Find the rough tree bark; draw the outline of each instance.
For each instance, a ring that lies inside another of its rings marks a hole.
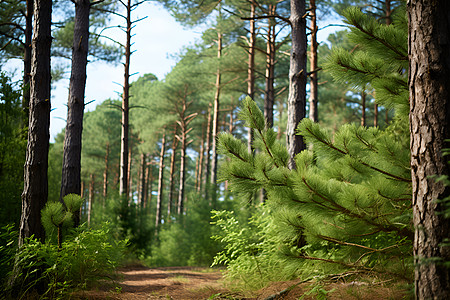
[[[29,125],[26,159],[24,167],[24,189],[22,195],[22,210],[19,233],[19,247],[23,244],[24,239],[33,235],[38,239],[43,241],[45,237],[44,229],[41,223],[41,212],[47,200],[48,194],[48,179],[47,175],[48,163],[50,112],[51,70],[50,66],[51,31],[52,0],[36,0],[34,4],[34,30],[32,44],[32,66],[31,71]]]
[[[81,184],[81,159],[82,137],[84,105],[86,78],[86,73],[88,50],[89,30],[90,0],[74,0],[75,6],[75,14],[73,43],[71,76],[69,86],[69,92],[67,121],[65,133],[60,198],[60,202],[64,203],[63,197],[69,194],[80,194]],[[80,214],[74,214],[74,220],[75,226],[78,226],[80,219]]]
[[[290,20],[292,29],[291,33],[292,39],[292,46],[290,58],[289,81],[288,114],[287,131],[286,136],[288,149],[290,158],[287,166],[291,169],[296,169],[294,158],[296,154],[305,149],[305,144],[302,137],[296,134],[296,129],[299,123],[305,116],[306,92],[306,56],[307,46],[305,12],[305,0],[290,0],[291,10]]]
[[[310,106],[309,114],[309,118],[314,122],[318,122],[318,73],[317,40],[317,33],[318,29],[317,25],[316,2],[315,0],[310,0],[310,15],[311,19],[310,26],[311,35],[310,56],[310,87],[309,108]]]
[[[268,18],[268,24],[266,56],[265,92],[264,107],[264,114],[268,127],[271,128],[273,127],[273,109],[275,98],[274,82],[275,78],[275,64],[276,46],[275,42],[276,38],[276,27],[275,18]],[[276,4],[274,5],[269,5],[269,15],[276,15]]]
[[[256,11],[256,4],[254,0],[250,1],[250,20],[249,53],[248,61],[247,90],[247,95],[254,100],[255,80],[255,61],[256,39],[256,23],[255,18],[256,14],[255,9]],[[247,141],[248,139],[248,150],[250,154],[253,150],[253,129],[248,127]]]
[[[450,194],[449,188],[429,176],[438,175],[450,175],[447,159],[442,156],[442,150],[450,147],[446,139],[450,139],[450,2],[446,0],[427,1],[423,0],[409,0],[407,5],[409,24],[409,47],[410,67],[409,71],[410,105],[411,161],[413,196],[413,222],[415,229],[414,247],[415,267],[415,294],[417,299],[450,299],[450,269],[437,262],[436,259],[450,261],[450,249],[441,245],[444,239],[450,237],[450,219],[445,219],[441,212],[443,206],[434,200],[447,198]]]

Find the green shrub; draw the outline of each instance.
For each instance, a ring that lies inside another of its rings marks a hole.
[[[16,255],[16,268],[21,271],[16,278],[11,295],[21,296],[34,290],[45,298],[60,298],[65,296],[67,292],[75,288],[84,288],[100,279],[112,279],[115,275],[115,270],[121,261],[126,247],[126,241],[115,241],[111,235],[111,224],[105,222],[100,229],[87,229],[82,226],[73,231],[64,241],[61,248],[52,243],[42,243],[33,238],[27,239]]]

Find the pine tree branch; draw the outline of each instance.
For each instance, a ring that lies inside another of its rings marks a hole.
[[[329,199],[312,188],[307,182],[305,177],[302,177],[302,180],[306,187],[317,196],[327,202],[334,206],[336,211],[339,211],[351,217],[357,218],[370,225],[375,227],[384,232],[396,232],[402,236],[407,237],[412,240],[414,234],[405,228],[399,228],[393,225],[383,225],[378,223],[373,220],[368,219],[365,217],[353,212],[346,208]],[[329,207],[325,206],[319,202],[312,200],[316,203],[330,209]]]

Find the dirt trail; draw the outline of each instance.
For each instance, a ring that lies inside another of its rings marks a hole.
[[[94,290],[81,292],[77,296],[83,299],[128,299],[132,300],[151,299],[172,299],[176,300],[181,299],[221,299],[220,295],[231,294],[222,287],[220,280],[223,277],[220,271],[206,268],[184,267],[149,268],[141,266],[131,266],[123,269],[119,272],[122,279],[118,282],[118,286],[114,288],[104,286]]]
[[[220,271],[207,268],[187,267],[180,267],[150,268],[139,266],[129,266],[119,271],[121,280],[114,285],[109,282],[104,282],[97,288],[86,291],[80,291],[73,295],[73,299],[103,299],[137,300],[158,299],[191,300],[211,299],[215,300],[226,299],[245,300],[258,299],[297,299],[311,289],[309,282],[297,286],[298,280],[279,282],[275,282],[258,291],[248,292],[232,292],[226,289],[221,281],[222,275]],[[351,281],[353,282],[331,282],[325,285],[314,294],[307,295],[305,299],[310,300],[317,299],[319,294],[332,300],[349,299],[379,300],[383,299],[404,299],[408,292],[403,288],[394,288],[380,284],[370,284],[366,282]]]

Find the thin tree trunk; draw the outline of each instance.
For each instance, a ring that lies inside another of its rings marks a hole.
[[[127,189],[129,194],[128,197],[129,201],[128,202],[130,207],[130,201],[132,201],[132,178],[131,174],[132,160],[132,150],[131,145],[128,151],[128,157],[127,176]]]
[[[150,207],[149,204],[151,201],[152,196],[153,176],[153,166],[150,162],[146,170],[146,189],[144,195],[144,209],[146,209]]]
[[[205,171],[204,173],[205,177],[203,182],[204,190],[204,197],[206,198],[209,193],[209,189],[210,169],[210,164],[211,158],[210,160],[211,139],[211,132],[212,114],[211,116],[212,105],[213,104],[209,103],[208,110],[207,126],[206,131],[206,147],[205,151],[206,155],[205,164]]]
[[[442,263],[450,261],[450,247],[443,245],[445,239],[450,237],[450,219],[444,217],[442,203],[436,202],[450,196],[450,188],[431,176],[450,175],[450,170],[447,158],[443,157],[442,150],[450,148],[448,141],[450,137],[450,29],[450,2],[446,0],[437,0],[432,2],[424,0],[411,0],[407,3],[409,23],[409,59],[410,121],[411,145],[411,155],[413,223],[415,229],[413,253],[415,260],[415,293],[416,299],[450,299],[450,269]]]
[[[43,209],[48,197],[48,179],[47,175],[48,163],[50,112],[51,71],[50,64],[50,59],[51,55],[50,51],[52,38],[51,35],[51,24],[52,0],[36,0],[34,6],[34,31],[32,45],[32,66],[31,71],[29,125],[27,150],[24,168],[24,189],[22,195],[22,210],[19,233],[19,247],[23,244],[24,239],[33,235],[39,240],[43,241],[45,237],[44,229],[41,223],[41,210]]]
[[[90,227],[91,221],[92,205],[94,198],[95,179],[95,175],[91,173],[90,176],[89,190],[88,199],[88,206],[87,219],[88,227]]]
[[[81,183],[81,159],[82,137],[85,91],[89,33],[89,18],[91,5],[89,0],[78,0],[73,2],[75,3],[75,16],[72,58],[72,67],[69,88],[69,92],[67,122],[65,133],[63,158],[60,200],[64,204],[63,197],[69,194],[80,194]],[[78,226],[81,217],[75,213],[74,218],[75,226]]]
[[[283,133],[282,126],[282,121],[281,121],[283,116],[284,108],[284,103],[281,101],[279,101],[278,110],[279,118],[279,122],[277,136],[277,140],[280,140]]]
[[[276,46],[275,44],[276,26],[274,18],[269,18],[268,21],[267,44],[266,65],[266,77],[264,109],[264,114],[268,127],[271,128],[273,127],[273,109],[275,98],[274,82],[275,72],[275,50]],[[276,5],[269,5],[269,15],[275,15],[276,11]]]
[[[311,71],[310,80],[310,95],[309,102],[310,106],[309,117],[313,122],[318,122],[318,73],[317,40],[317,25],[316,4],[316,0],[310,0],[310,11],[311,21],[310,26],[311,34],[310,57],[310,73]]]
[[[26,8],[25,23],[26,21],[25,30],[24,59],[23,89],[22,108],[24,113],[22,127],[28,126],[29,116],[30,94],[31,67],[32,53],[32,49],[33,15],[33,11],[34,7],[33,2],[35,0],[26,0]]]
[[[131,46],[131,31],[132,27],[131,16],[131,0],[128,0],[127,5],[127,13],[126,20],[127,24],[126,33],[125,58],[124,71],[124,82],[122,100],[122,122],[121,145],[120,170],[120,177],[119,194],[128,197],[128,177],[127,179],[128,171],[128,153],[129,149],[128,145],[129,131],[129,86],[130,68]]]
[[[156,206],[156,218],[155,222],[156,234],[158,234],[160,223],[161,225],[161,219],[162,203],[163,195],[164,173],[164,161],[166,137],[165,131],[164,129],[161,144],[160,160],[159,165],[158,189],[158,194]]]
[[[196,189],[199,194],[201,191],[202,186],[203,166],[204,153],[205,133],[205,129],[203,125],[201,142],[200,143],[199,155],[198,162],[198,170],[196,180]]]
[[[217,187],[217,161],[218,157],[217,152],[217,139],[219,124],[220,95],[221,87],[221,73],[220,62],[222,54],[222,41],[223,35],[219,30],[218,34],[218,38],[217,42],[218,46],[217,57],[218,62],[216,78],[216,85],[215,83],[216,90],[214,100],[214,110],[212,132],[212,150],[211,169],[210,194],[211,198],[210,199],[212,208],[215,208],[216,204],[217,192],[216,185]]]
[[[365,91],[362,91],[361,94],[361,126],[366,126],[366,95]]]
[[[304,18],[306,12],[305,7],[305,0],[291,0],[291,14],[290,18],[292,29],[292,46],[290,59],[289,80],[288,114],[287,131],[287,144],[290,157],[288,164],[289,169],[296,169],[294,157],[301,151],[305,149],[305,144],[302,137],[296,134],[296,130],[299,123],[305,116],[306,92],[306,52],[307,48],[306,29],[306,22]]]
[[[254,18],[256,14],[255,9],[256,11],[256,5],[255,0],[251,0],[250,24],[249,50],[248,65],[248,75],[247,80],[248,84],[247,89],[247,93],[250,98],[254,99],[255,79],[255,67],[256,33],[256,22]],[[250,154],[253,150],[253,129],[249,127],[247,136],[248,144],[248,150]]]
[[[107,142],[106,146],[105,157],[104,162],[105,166],[103,174],[103,196],[104,200],[103,204],[105,204],[107,195],[108,193],[108,164],[109,160],[110,148],[109,142]]]
[[[144,197],[146,190],[146,170],[147,168],[146,157],[145,153],[141,153],[140,172],[139,185],[138,200],[140,205],[141,211],[143,211],[144,205]]]
[[[182,216],[184,211],[184,201],[185,179],[185,173],[186,155],[187,139],[186,132],[182,130],[181,137],[180,162],[180,171],[179,186],[178,201],[177,208],[177,212],[179,216]]]
[[[178,145],[178,141],[176,137],[177,131],[175,127],[174,134],[174,135],[172,143],[172,152],[170,166],[169,188],[168,207],[168,211],[167,209],[168,214],[168,218],[170,218],[170,216],[173,210],[174,181],[175,171],[176,156],[176,152]]]

